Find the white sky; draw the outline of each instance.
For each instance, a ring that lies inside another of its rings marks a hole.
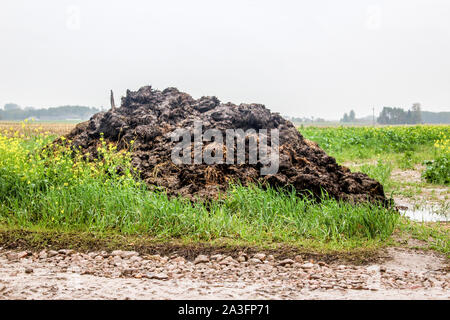
[[[97,106],[109,106],[109,90],[114,89],[117,102],[127,88],[134,90],[149,83],[159,90],[172,85],[198,98],[203,95],[215,95],[223,102],[258,102],[283,115],[323,117],[336,120],[353,108],[358,116],[370,115],[374,106],[377,115],[383,106],[397,106],[407,108],[414,102],[421,102],[423,109],[431,111],[450,111],[450,0],[377,0],[233,1],[194,0],[186,1],[129,1],[93,0],[89,1],[39,0],[1,0],[0,5],[0,106],[10,101],[25,106],[46,107],[70,104]]]

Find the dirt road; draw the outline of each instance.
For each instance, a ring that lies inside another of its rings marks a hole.
[[[137,252],[125,251],[79,253],[71,250],[47,251],[36,253],[25,251],[14,251],[0,250],[0,299],[446,299],[450,299],[450,277],[448,273],[448,264],[443,257],[433,253],[427,253],[397,248],[391,248],[386,251],[387,260],[383,262],[364,266],[346,265],[328,265],[322,262],[303,261],[300,257],[278,261],[262,253],[249,257],[243,254],[236,259],[220,255],[206,256],[198,256],[195,261],[187,261],[182,257],[140,256]]]

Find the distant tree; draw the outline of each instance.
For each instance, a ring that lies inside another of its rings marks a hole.
[[[406,123],[409,124],[413,124],[414,122],[413,123],[413,118],[411,110],[408,110],[407,112],[406,119]]]
[[[450,112],[434,112],[422,111],[421,114],[423,123],[444,124],[450,124]]]
[[[351,110],[349,114],[349,122],[354,122],[356,118],[356,116],[354,110]]]
[[[339,121],[342,122],[346,123],[349,122],[355,122],[356,118],[356,116],[354,110],[351,110],[349,114],[345,113],[343,116],[343,118]]]
[[[416,124],[418,123],[422,123],[422,117],[421,104],[419,103],[414,103],[411,109],[411,111],[412,123]]]
[[[14,104],[9,104],[5,106],[4,110],[0,110],[0,116],[5,120],[14,120],[18,121],[23,120],[29,118],[33,118],[43,120],[61,120],[76,119],[83,120],[88,119],[94,114],[100,111],[100,109],[90,107],[80,106],[64,106],[56,107],[45,109],[36,109],[31,107],[27,107],[23,109]]]
[[[347,113],[344,113],[343,118],[339,121],[342,122],[349,122],[349,117]]]
[[[398,108],[384,107],[377,120],[378,123],[383,124],[405,124],[410,123],[410,115],[401,108]]]
[[[21,109],[19,105],[12,103],[8,103],[4,105],[4,110],[7,111],[17,110]]]
[[[393,109],[385,106],[380,113],[379,117],[377,118],[377,122],[380,124],[388,124],[390,119],[389,118],[389,109]]]

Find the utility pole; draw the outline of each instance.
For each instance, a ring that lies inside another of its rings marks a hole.
[[[374,106],[373,109],[373,125],[375,128],[375,115]]]

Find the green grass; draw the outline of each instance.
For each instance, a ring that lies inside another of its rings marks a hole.
[[[137,178],[131,167],[129,152],[116,153],[114,145],[109,145],[104,141],[99,145],[100,159],[93,162],[85,161],[80,153],[73,154],[64,146],[40,150],[50,141],[52,137],[32,136],[25,138],[3,136],[0,140],[0,221],[7,225],[27,228],[38,227],[67,231],[109,232],[131,235],[143,234],[159,239],[186,239],[194,241],[213,241],[219,239],[241,240],[250,243],[299,243],[306,240],[327,243],[331,246],[345,248],[354,247],[368,240],[381,241],[389,237],[395,227],[398,215],[389,209],[369,204],[353,205],[324,197],[320,204],[306,197],[297,197],[295,192],[279,192],[271,188],[264,190],[256,186],[245,187],[234,185],[230,187],[227,195],[216,201],[206,203],[189,201],[183,198],[170,198],[162,191],[149,191]]]
[[[442,210],[448,210],[448,196],[437,197],[434,187],[444,188],[449,185],[446,180],[449,176],[448,149],[450,133],[450,125],[442,126],[427,125],[423,126],[355,127],[305,127],[298,129],[305,137],[316,142],[340,163],[348,166],[354,171],[362,171],[383,184],[385,192],[391,197],[395,195],[410,198],[415,207],[427,205],[432,201],[442,207]],[[397,223],[396,229],[393,234],[397,237],[420,240],[424,243],[420,248],[435,250],[450,256],[450,240],[448,223],[443,222],[439,223],[415,222],[402,217]],[[421,181],[395,180],[390,176],[394,170],[419,170],[424,170]],[[392,238],[387,243],[391,245],[403,245]],[[422,194],[425,189],[433,190],[428,194]],[[421,169],[425,163],[425,169]],[[420,204],[416,202],[420,199]]]
[[[361,171],[378,180],[382,183],[386,192],[391,195],[403,195],[411,198],[420,193],[424,187],[433,188],[432,184],[447,185],[450,174],[449,150],[450,125],[417,125],[413,126],[356,127],[305,127],[298,129],[306,138],[316,142],[329,154],[337,159],[338,163],[348,166],[351,170]],[[421,183],[406,181],[396,181],[391,178],[391,173],[395,170],[421,170],[426,165]]]
[[[352,206],[346,203],[340,203],[333,200],[325,200],[320,204],[315,204],[304,198],[299,198],[292,194],[280,194],[273,190],[265,190],[255,187],[235,187],[226,199],[208,204],[192,203],[182,199],[169,199],[163,194],[142,190],[134,192],[121,190],[114,192],[85,187],[73,189],[67,189],[40,195],[34,198],[32,204],[24,206],[23,202],[31,202],[31,197],[25,196],[10,202],[0,212],[3,221],[7,224],[26,227],[36,226],[68,231],[113,232],[131,235],[144,234],[159,239],[188,239],[196,241],[208,241],[227,238],[242,240],[249,243],[264,243],[277,242],[292,243],[301,239],[309,239],[324,242],[335,242],[345,247],[369,239],[387,239],[394,229],[399,215],[386,209],[369,205]],[[102,193],[102,196],[86,196],[86,191]]]
[[[184,243],[216,243],[234,245],[270,246],[282,244],[322,251],[336,250],[343,251],[379,247],[388,244],[395,230],[406,230],[398,214],[391,210],[371,204],[354,205],[330,199],[325,195],[320,203],[305,197],[297,197],[294,192],[281,192],[270,188],[265,190],[256,186],[245,187],[233,184],[222,198],[208,203],[194,202],[181,198],[169,198],[163,191],[149,191],[139,179],[130,164],[130,152],[117,152],[114,145],[101,141],[98,146],[100,157],[97,161],[86,161],[80,153],[71,151],[64,145],[41,149],[52,141],[55,137],[42,135],[0,135],[0,225],[6,230],[43,230],[60,234],[92,234],[104,237],[144,237],[157,241],[169,242],[175,240]],[[386,187],[393,183],[389,178],[394,165],[386,159],[373,164],[364,164],[358,168],[382,182]],[[439,243],[435,246],[442,251],[448,250],[448,243]],[[448,237],[440,236],[443,241],[448,241]],[[347,151],[342,150],[341,155],[345,156]]]
[[[392,245],[405,245],[412,248],[438,251],[446,255],[447,259],[450,259],[450,249],[449,230],[448,223],[443,222],[427,223],[419,223],[411,221],[403,217],[399,222],[399,223],[395,232],[396,238],[400,238],[400,241],[394,241]],[[409,245],[408,243],[410,239],[420,240],[420,245]]]
[[[450,137],[450,125],[420,125],[416,126],[399,126],[377,127],[305,127],[298,130],[307,138],[318,143],[321,148],[334,157],[340,162],[378,158],[382,155],[386,160],[386,156],[397,163],[402,163],[407,166],[419,163],[423,160],[438,156],[441,152],[434,145],[436,141],[445,138]]]

